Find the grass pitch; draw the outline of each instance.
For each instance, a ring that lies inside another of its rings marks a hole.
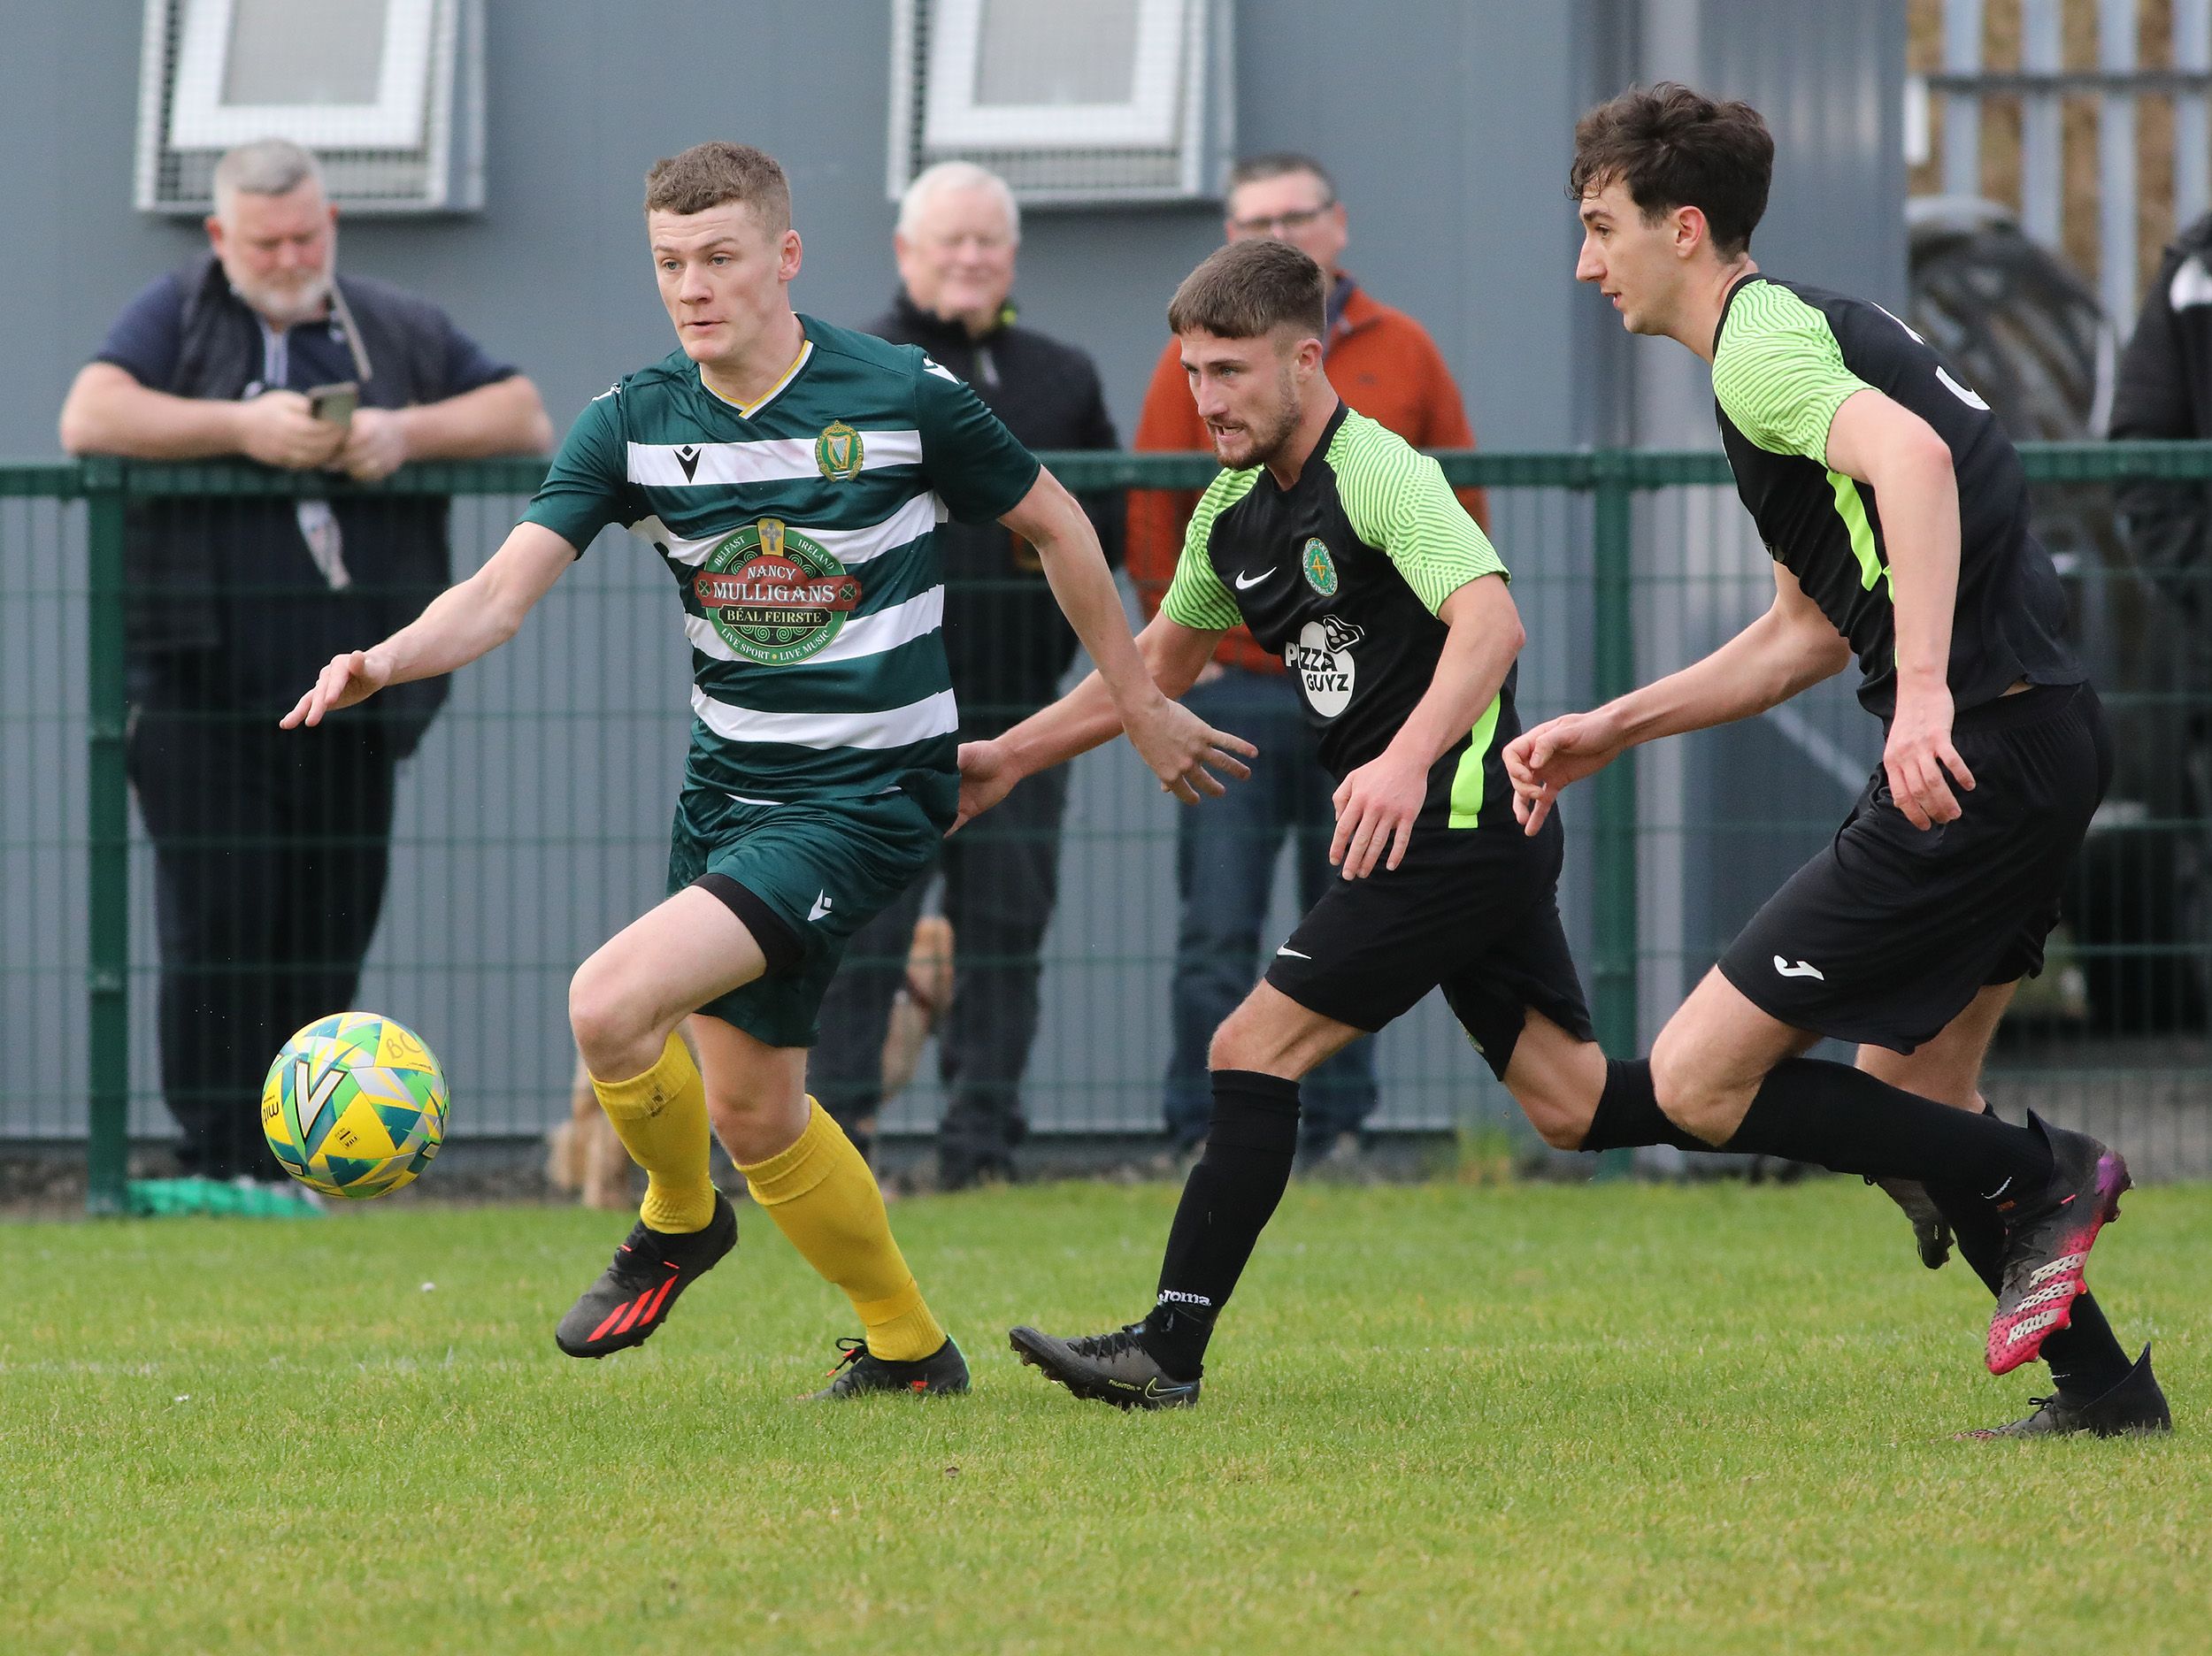
[[[1174,1192],[1075,1184],[908,1201],[894,1211],[906,1249],[977,1369],[972,1399],[803,1408],[785,1399],[820,1382],[850,1315],[753,1208],[741,1208],[741,1246],[648,1346],[595,1365],[557,1355],[550,1326],[608,1254],[623,1222],[582,1212],[393,1204],[310,1223],[195,1221],[0,1225],[1,1641],[12,1651],[162,1652],[1279,1651],[2203,1651],[2210,1640],[2212,1190],[2139,1191],[2099,1252],[2095,1278],[2131,1342],[2152,1334],[2181,1430],[2155,1442],[1956,1443],[1948,1432],[2016,1415],[2042,1370],[1992,1381],[1978,1366],[1986,1299],[1959,1264],[1924,1273],[1893,1208],[1854,1180],[1788,1188],[1294,1188],[1246,1278],[1195,1412],[1128,1417],[1047,1386],[1004,1348],[1009,1322],[1091,1332],[1145,1306]]]

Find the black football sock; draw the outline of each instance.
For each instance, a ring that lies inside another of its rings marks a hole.
[[[2075,1300],[2069,1327],[2047,1336],[2040,1353],[2060,1387],[2071,1400],[2091,1400],[2103,1395],[2126,1377],[2133,1366],[2093,1296],[2085,1292]],[[1923,1184],[1951,1227],[1958,1252],[1994,1295],[2000,1287],[2004,1239],[2003,1221],[1991,1203],[1981,1199],[1970,1184],[1952,1180],[1927,1180]]]
[[[1715,1147],[1672,1123],[1658,1107],[1648,1060],[1608,1060],[1604,1084],[1594,1115],[1579,1148],[1586,1152],[1666,1145],[1689,1151],[1714,1153]]]
[[[2050,1178],[2052,1162],[2043,1138],[2032,1131],[1904,1092],[1847,1064],[1802,1058],[1786,1060],[1769,1072],[1736,1132],[1721,1146],[1730,1152],[1762,1154],[1823,1166],[1835,1171],[1922,1181],[1965,1181],[1985,1200],[2035,1192]]]
[[[1198,1377],[1213,1325],[1288,1184],[1295,1151],[1300,1085],[1294,1081],[1248,1071],[1215,1070],[1212,1074],[1213,1109],[1205,1150],[1189,1174],[1167,1241],[1156,1306],[1142,1323],[1141,1344],[1161,1368],[1179,1380]]]

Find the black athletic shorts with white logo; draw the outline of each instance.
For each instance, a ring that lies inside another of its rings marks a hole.
[[[1394,871],[1379,863],[1364,879],[1334,879],[1269,964],[1264,980],[1307,1009],[1366,1031],[1379,1031],[1440,985],[1457,1018],[1495,1074],[1502,1078],[1529,1010],[1537,1010],[1578,1039],[1594,1039],[1593,1026],[1557,910],[1555,893],[1564,840],[1555,812],[1533,839],[1511,824],[1461,831],[1417,824],[1404,859]]]
[[[2112,742],[2094,690],[2086,685],[2039,686],[1968,710],[1955,720],[1952,740],[1977,786],[1952,790],[1964,814],[1955,822],[1917,831],[1896,807],[1878,766],[1831,845],[1796,872],[1750,921],[1718,962],[1724,978],[1764,1012],[1795,1029],[1908,1054],[1941,1031],[1985,987],[2039,974],[2070,867],[2113,772]]]

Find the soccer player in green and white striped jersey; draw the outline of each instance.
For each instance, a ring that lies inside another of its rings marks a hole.
[[[930,1312],[891,1235],[879,1192],[861,1156],[803,1088],[817,1008],[848,938],[924,868],[957,812],[956,714],[941,638],[942,594],[932,531],[941,517],[999,520],[1038,550],[1053,592],[1109,686],[1122,724],[1165,789],[1193,803],[1253,751],[1161,696],[1135,650],[1095,535],[1079,508],[962,382],[913,347],[895,347],[795,313],[787,294],[803,257],[782,169],[758,149],[708,142],[656,165],[648,176],[647,226],[660,291],[681,344],[586,407],[523,520],[483,568],[383,643],[334,658],[284,724],[310,724],[387,686],[452,671],[500,644],[603,526],[620,522],[653,548],[672,577],[695,663],[693,740],[672,837],[670,897],[587,960],[571,987],[571,1021],[602,1106],[649,1181],[639,1223],[556,1332],[563,1351],[593,1358],[639,1343],[656,1330],[683,1289],[735,1245],[734,1212],[707,1178],[710,1120],[763,1207],[813,1266],[848,1293],[864,1328],[823,1395],[965,1391],[966,1364]],[[687,1016],[698,1064],[675,1032]]]

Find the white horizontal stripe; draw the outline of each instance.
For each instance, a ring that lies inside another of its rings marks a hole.
[[[942,620],[943,588],[937,587],[877,613],[849,619],[826,648],[792,666],[849,660],[883,653],[940,628]],[[686,615],[685,630],[692,647],[714,659],[731,662],[745,660],[725,641],[707,618]]]
[[[951,733],[958,728],[955,695],[950,688],[906,706],[877,711],[834,713],[768,712],[739,708],[716,701],[695,685],[692,694],[693,710],[711,732],[727,741],[772,742],[824,750],[843,748],[888,749]]]
[[[627,478],[631,483],[665,487],[724,487],[773,481],[823,478],[815,458],[815,441],[808,439],[780,439],[743,442],[715,442],[680,445],[629,442],[627,446]],[[921,436],[917,429],[860,431],[864,471],[921,462]],[[696,456],[687,475],[680,455]]]
[[[788,527],[830,552],[849,570],[918,539],[941,520],[934,495],[924,494],[913,496],[890,518],[872,526],[849,530],[819,530],[792,524]],[[666,547],[671,559],[697,568],[728,533],[699,539],[675,537],[657,516],[650,516],[630,526],[632,533],[649,543]],[[748,519],[732,528],[740,528],[755,520]]]

